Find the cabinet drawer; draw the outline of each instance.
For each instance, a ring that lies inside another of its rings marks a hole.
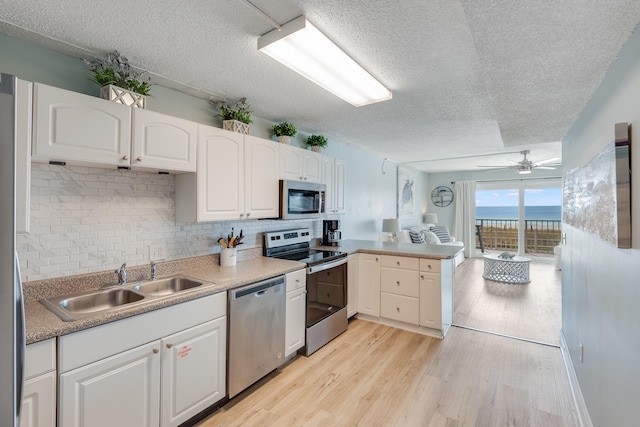
[[[432,259],[420,259],[420,271],[427,272],[435,273],[439,273],[441,271],[440,266],[441,262],[440,260]]]
[[[25,371],[24,375],[26,380],[30,379],[37,376],[56,369],[56,348],[55,337],[47,340],[27,345],[26,347],[25,360]]]
[[[383,293],[381,295],[381,317],[417,325],[419,321],[419,306],[418,299],[399,295]]]
[[[417,298],[419,295],[419,272],[412,270],[406,270],[382,267],[381,270],[381,291],[384,292],[408,296]]]
[[[400,268],[404,269],[417,270],[419,269],[419,259],[415,258],[396,256],[382,256],[381,265],[383,267]]]
[[[302,269],[286,274],[286,293],[306,286],[306,269]]]

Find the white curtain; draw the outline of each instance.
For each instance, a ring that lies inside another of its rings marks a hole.
[[[475,205],[476,181],[462,181],[455,183],[455,220],[453,228],[453,235],[459,240],[465,243],[464,253],[466,257],[475,257],[475,235],[476,231],[475,226]]]

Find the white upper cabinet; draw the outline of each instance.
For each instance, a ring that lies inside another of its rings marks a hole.
[[[335,213],[346,213],[346,163],[342,160],[336,157],[335,162],[334,189],[333,195],[334,201],[333,208]]]
[[[138,108],[133,108],[133,143],[131,159],[131,166],[135,168],[147,168],[171,171],[196,172],[196,152],[198,124],[194,122]]]
[[[305,181],[309,182],[318,183],[322,183],[322,160],[323,156],[319,153],[289,145],[280,144],[280,179],[287,180]]]
[[[151,111],[133,108],[117,103],[86,95],[35,83],[34,88],[32,160],[42,162],[57,162],[93,166],[111,166],[172,172],[196,172],[197,123]]]
[[[181,222],[197,221],[201,222],[246,219],[277,218],[279,213],[279,143],[204,125],[199,125],[197,168],[196,174],[184,174],[176,177],[176,221]]]
[[[343,160],[323,155],[322,158],[322,183],[326,185],[326,214],[336,214],[345,213],[345,198],[346,176],[346,165]]]
[[[124,105],[77,93],[36,83],[34,89],[33,137],[32,160],[42,162],[57,161],[99,166],[111,165],[128,167],[131,148],[131,108]]]

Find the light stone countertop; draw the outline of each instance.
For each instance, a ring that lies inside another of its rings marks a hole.
[[[350,240],[343,240],[341,246],[335,247],[321,247],[319,248],[341,251],[349,254],[360,253],[366,253],[382,255],[401,256],[432,259],[446,259],[453,258],[460,252],[464,250],[464,246],[434,245],[408,243],[377,241],[357,240],[348,239]]]
[[[177,272],[173,271],[169,275],[178,274],[209,282],[203,286],[180,292],[167,297],[151,299],[146,302],[118,309],[77,320],[68,322],[63,321],[45,307],[34,297],[26,298],[25,305],[26,333],[26,342],[29,344],[96,326],[135,315],[217,293],[305,268],[305,264],[301,262],[262,257],[258,257],[236,262],[236,266],[228,267],[221,267],[216,263],[206,262],[207,266],[202,267],[200,262],[197,268],[190,268]],[[76,276],[66,279],[67,283],[80,280],[84,276]],[[55,292],[48,290],[46,295],[38,298],[45,298],[54,296]],[[57,284],[66,283],[64,278],[49,281]],[[58,294],[67,294],[70,285],[58,287],[66,291]],[[40,281],[37,286],[43,288],[45,284]],[[91,279],[93,275],[86,275]],[[34,291],[25,292],[25,295]],[[80,290],[92,290],[88,288]]]

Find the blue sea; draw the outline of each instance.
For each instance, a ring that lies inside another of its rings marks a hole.
[[[476,219],[518,219],[518,206],[484,206],[482,207],[476,207]],[[530,220],[561,220],[561,206],[525,206],[525,219]]]

